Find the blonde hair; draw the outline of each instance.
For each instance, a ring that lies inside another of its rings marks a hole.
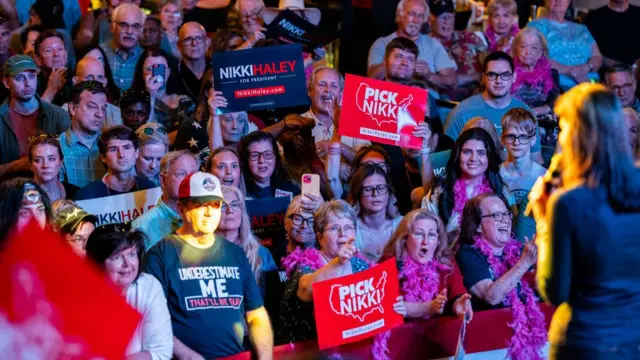
[[[538,29],[531,27],[525,27],[519,31],[515,38],[514,37],[513,43],[511,49],[511,54],[514,59],[517,55],[516,52],[522,41],[524,36],[531,35],[535,35],[538,39],[542,47],[543,53],[544,56],[548,57],[548,47],[547,42],[545,37]]]
[[[391,237],[384,249],[382,259],[394,258],[400,261],[404,258],[407,248],[407,238],[412,231],[415,223],[419,220],[433,220],[436,224],[438,235],[438,244],[434,253],[434,259],[444,264],[451,265],[451,253],[449,249],[448,237],[443,223],[439,216],[427,209],[417,209],[408,213],[403,217],[396,230]]]
[[[241,218],[241,222],[238,231],[239,233],[237,245],[241,247],[245,253],[251,266],[253,272],[257,283],[260,284],[261,278],[261,272],[262,260],[259,254],[260,244],[258,240],[251,231],[251,223],[246,210],[245,199],[241,192],[237,187],[222,185],[221,188],[222,193],[230,192],[236,195],[240,204]]]
[[[501,148],[500,141],[495,125],[488,119],[483,117],[478,116],[472,118],[465,124],[460,132],[461,133],[467,130],[474,128],[480,128],[488,132],[492,139],[493,139],[496,146],[499,150]]]
[[[512,0],[491,0],[487,7],[487,13],[490,17],[499,9],[504,9],[513,16],[517,16],[517,3]]]
[[[625,116],[628,116],[635,120],[636,125],[640,132],[640,118],[638,114],[633,108],[629,107],[625,107],[623,110]],[[640,159],[640,136],[638,136],[636,144],[634,144],[635,148],[634,150],[634,154],[633,154],[636,159]]]
[[[146,123],[139,127],[135,132],[138,139],[138,147],[140,147],[153,144],[164,145],[168,152],[169,144],[168,136],[165,128],[157,123]],[[145,130],[149,128],[152,129],[151,135],[146,135]]]
[[[502,118],[502,129],[503,135],[507,129],[512,128],[524,131],[528,134],[535,134],[537,129],[537,120],[534,114],[527,110],[523,108],[513,108],[506,113]]]

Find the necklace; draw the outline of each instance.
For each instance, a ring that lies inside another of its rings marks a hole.
[[[102,181],[106,188],[108,195],[108,196],[112,196],[111,194],[109,185],[107,183],[106,179],[107,175],[105,175],[104,177],[103,175]],[[133,179],[134,183],[132,188],[134,188],[135,186],[136,191],[139,191],[140,189],[135,178],[135,176]],[[119,192],[120,193],[126,193],[131,191],[131,189],[127,190],[129,191]],[[114,191],[116,191],[115,189]]]

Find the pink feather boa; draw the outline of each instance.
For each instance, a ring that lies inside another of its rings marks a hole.
[[[517,99],[519,91],[523,86],[538,87],[542,87],[543,94],[546,95],[555,87],[552,75],[552,67],[547,57],[543,55],[537,62],[532,71],[526,71],[524,65],[519,61],[517,55],[514,59],[515,72],[517,75],[511,90],[512,96],[513,94]]]
[[[510,291],[503,302],[504,306],[511,306],[513,320],[509,325],[514,333],[508,343],[508,357],[513,360],[543,360],[541,351],[547,340],[547,335],[544,316],[538,304],[538,300],[529,284],[521,280],[520,284],[520,294],[525,300],[525,304],[519,295],[516,287]],[[520,258],[522,244],[513,239],[508,242],[503,251],[504,257],[503,261],[496,257],[484,238],[476,236],[474,245],[486,258],[496,279],[500,277],[513,267]]]
[[[488,41],[489,52],[499,51],[503,51],[509,53],[513,40],[520,30],[517,23],[514,23],[511,29],[503,37],[507,38],[511,38],[507,47],[498,48],[498,44],[501,38],[501,36],[496,33],[491,26],[488,26],[484,33]]]
[[[303,248],[298,248],[281,260],[281,262],[286,272],[287,278],[290,278],[296,268],[306,266],[310,267],[314,271],[316,271],[327,264],[322,255],[320,250],[313,248],[301,249]],[[358,251],[354,256],[366,262],[371,267],[372,263],[361,255]]]
[[[484,176],[481,182],[474,187],[471,197],[467,197],[467,186],[465,181],[461,178],[457,179],[453,189],[454,197],[454,208],[452,212],[452,216],[455,214],[461,215],[464,207],[468,200],[472,198],[481,194],[489,193],[493,193],[493,191],[486,176]]]
[[[426,264],[421,264],[415,261],[410,256],[406,256],[403,261],[403,266],[398,276],[401,283],[401,292],[406,302],[428,302],[434,299],[439,293],[441,275],[451,271],[451,267],[434,260]],[[385,331],[375,336],[372,348],[372,356],[374,360],[389,360],[388,340],[389,340],[391,331]],[[427,315],[425,319],[430,318]]]

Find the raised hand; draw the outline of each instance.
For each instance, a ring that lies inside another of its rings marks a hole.
[[[525,236],[525,244],[521,256],[519,260],[527,267],[530,267],[536,264],[537,260],[537,256],[538,248],[535,242],[535,238],[530,240]]]
[[[446,304],[447,300],[447,290],[443,289],[434,300],[431,301],[429,307],[429,315],[439,315],[443,313],[445,304]]]
[[[351,239],[341,246],[338,252],[338,258],[341,265],[343,265],[349,262],[354,255],[356,254],[357,250],[354,244],[355,238],[353,238]]]

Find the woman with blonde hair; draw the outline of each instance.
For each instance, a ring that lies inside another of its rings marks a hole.
[[[488,25],[486,29],[482,34],[488,43],[488,52],[501,51],[509,53],[513,41],[519,30],[517,19],[517,3],[513,0],[491,0],[488,5],[487,9],[488,19]]]
[[[401,288],[398,300],[394,306],[394,310],[405,317],[422,319],[445,314],[452,314],[464,320],[471,320],[473,312],[470,300],[471,296],[466,292],[459,269],[448,246],[448,239],[443,222],[435,213],[425,209],[418,209],[410,212],[403,218],[384,251],[383,259],[395,258],[398,269]],[[385,332],[376,337],[372,351],[375,359],[387,359],[387,344],[390,332]]]
[[[623,109],[626,128],[627,130],[629,141],[632,151],[632,153],[636,160],[640,160],[640,137],[638,133],[640,130],[640,118],[637,113],[632,107],[627,107]]]
[[[560,131],[558,142],[562,149],[559,189],[552,192],[553,176],[542,178],[535,184],[529,196],[537,226],[537,240],[540,250],[537,272],[537,282],[541,295],[557,308],[550,329],[550,359],[637,359],[640,355],[640,333],[636,320],[640,312],[640,272],[637,265],[640,261],[640,196],[640,170],[634,166],[634,159],[630,147],[621,104],[617,96],[600,84],[580,84],[560,97],[554,109],[559,118]]]
[[[222,205],[220,222],[215,234],[222,236],[227,240],[241,247],[245,253],[253,270],[255,278],[261,288],[263,299],[265,292],[265,283],[263,274],[269,271],[276,270],[277,267],[269,250],[260,244],[258,240],[253,234],[251,230],[251,224],[246,209],[244,197],[241,192],[237,187],[222,185],[222,191],[225,201]]]

